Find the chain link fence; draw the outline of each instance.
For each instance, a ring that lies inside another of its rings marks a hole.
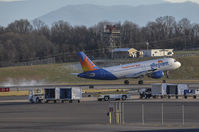
[[[139,103],[133,102],[112,102],[113,109],[112,116],[111,123],[118,124],[132,124],[153,125],[172,125],[193,126],[199,126],[199,113],[198,115],[199,107],[199,102],[176,102],[172,103],[164,102],[158,102],[154,103],[148,102]]]

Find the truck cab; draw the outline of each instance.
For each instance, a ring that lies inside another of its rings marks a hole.
[[[42,94],[42,89],[38,88],[37,89],[31,90],[29,90],[29,94],[28,99],[30,103],[41,103],[44,99],[44,94]]]

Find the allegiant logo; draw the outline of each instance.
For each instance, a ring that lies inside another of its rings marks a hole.
[[[167,62],[160,62],[162,63],[158,62],[157,64],[155,63],[153,63],[150,65],[152,69],[156,68],[160,68],[160,67],[169,65],[169,63]]]

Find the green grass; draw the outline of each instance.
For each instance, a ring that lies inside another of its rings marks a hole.
[[[72,70],[74,69],[69,66],[73,63],[65,63],[61,64],[54,64],[44,65],[26,66],[10,67],[4,68],[0,68],[0,82],[5,82],[11,80],[15,82],[21,80],[19,81],[27,80],[25,81],[34,80],[38,81],[55,82],[73,82],[77,80],[77,77],[72,75],[70,74],[74,72],[79,72],[76,70]]]
[[[199,56],[192,56],[188,57],[178,58],[177,60],[181,62],[182,66],[178,69],[171,72],[171,78],[175,79],[179,78],[180,79],[199,79]]]
[[[82,70],[77,68],[77,64],[79,64],[79,62],[73,63],[53,64],[43,65],[23,66],[0,68],[0,83],[2,84],[10,80],[12,80],[12,84],[13,83],[17,84],[17,82],[24,81],[32,81],[30,80],[40,81],[48,83],[56,83],[69,84],[67,83],[74,84],[86,84],[97,84],[95,83],[102,84],[106,83],[111,84],[123,84],[124,79],[119,80],[107,81],[85,79],[79,78],[74,75],[71,75],[71,73],[78,73]],[[197,82],[199,79],[199,56],[187,56],[189,57],[184,57],[178,58],[176,59],[182,63],[182,67],[178,69],[170,72],[169,75],[169,82],[175,83],[176,82],[184,82],[184,80],[190,81],[191,83],[191,80],[195,80]],[[151,79],[146,77],[145,79],[145,83],[152,83],[160,82],[163,80],[161,79]],[[137,83],[137,79],[130,79],[128,80],[132,83]]]
[[[198,55],[199,54],[199,50],[191,50],[187,51],[175,51],[174,53],[175,55],[179,55],[192,54],[197,54]]]

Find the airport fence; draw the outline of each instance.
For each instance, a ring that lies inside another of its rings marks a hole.
[[[118,101],[120,102],[111,102],[109,105],[109,123],[112,124],[137,124],[148,125],[146,124],[155,125],[171,125],[192,126],[199,126],[199,113],[198,115],[199,107],[199,102],[176,102],[173,103],[169,102],[164,102],[158,103],[160,102],[149,103],[145,102],[141,103],[129,102],[124,102]]]

